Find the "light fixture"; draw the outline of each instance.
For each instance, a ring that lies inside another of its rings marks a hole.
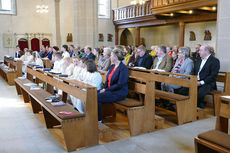
[[[212,9],[214,11],[216,11],[216,6],[213,6]]]
[[[174,13],[170,13],[170,16],[174,16]]]
[[[192,14],[193,12],[193,10],[189,10],[189,14]]]
[[[139,5],[145,4],[146,0],[133,0],[132,2],[131,0],[131,5],[132,5],[141,4]]]
[[[36,8],[36,13],[48,13],[49,12],[48,7],[49,9],[48,5],[47,5],[41,4],[43,5],[37,5]],[[42,3],[42,2],[41,1],[41,3]]]

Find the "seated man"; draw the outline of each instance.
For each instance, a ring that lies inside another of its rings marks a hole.
[[[157,71],[157,69],[164,70],[166,72],[170,72],[171,68],[172,70],[172,65],[173,61],[172,60],[172,56],[171,58],[168,54],[167,56],[167,51],[165,46],[159,46],[156,53],[157,57],[158,58],[155,58],[152,68],[152,69],[156,69]]]
[[[92,53],[92,48],[90,46],[86,46],[84,47],[84,51],[85,53],[87,58],[90,59],[95,60],[96,56]]]
[[[211,47],[208,45],[202,45],[199,52],[201,59],[196,62],[193,73],[195,75],[197,75],[198,83],[197,81],[198,91],[198,107],[203,108],[204,108],[206,103],[204,102],[204,98],[206,94],[208,94],[211,90],[216,89],[216,78],[218,74],[220,67],[220,63],[218,59],[214,57],[211,53]]]
[[[147,68],[145,69],[150,69],[152,65],[152,57],[146,52],[146,48],[142,45],[137,48],[137,52],[136,53],[138,57],[136,63],[135,61],[135,66],[142,67]]]

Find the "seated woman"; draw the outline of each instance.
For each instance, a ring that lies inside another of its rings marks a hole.
[[[79,57],[75,56],[74,58],[73,56],[73,61],[74,67],[72,75],[67,78],[72,79],[76,79],[76,81],[78,77],[81,72],[82,69],[80,65],[80,61],[81,59]]]
[[[42,60],[38,52],[36,51],[34,51],[33,54],[33,61],[35,65],[42,66],[43,68],[44,65]]]
[[[98,92],[101,88],[102,84],[102,78],[99,72],[97,72],[97,68],[95,62],[92,60],[88,60],[86,63],[86,68],[88,73],[85,77],[83,81],[83,82],[93,86],[97,88]],[[75,98],[76,97],[71,96],[71,98],[74,108],[76,108],[80,113],[84,113],[84,104],[85,106],[84,102],[79,99]]]
[[[57,52],[53,54],[54,65],[52,70],[50,71],[52,72],[59,73],[63,73],[65,68],[64,67],[64,61],[61,53],[59,52]]]
[[[193,61],[189,58],[190,54],[190,49],[186,47],[181,47],[180,49],[179,47],[178,57],[174,66],[171,72],[173,73],[177,73],[186,75],[190,75],[192,71],[193,67]],[[174,92],[174,89],[177,89],[182,88],[180,86],[171,84],[162,84],[162,90],[173,92]],[[172,77],[184,78],[186,78],[182,76],[178,76],[172,75]]]
[[[98,63],[98,69],[104,71],[108,71],[109,68],[111,64],[111,62],[110,58],[112,49],[111,49],[107,47],[108,48],[104,48],[103,56],[102,61],[101,59]]]
[[[102,120],[101,111],[102,103],[111,103],[119,101],[124,100],[128,94],[128,82],[129,72],[127,67],[121,62],[125,59],[124,58],[120,49],[115,48],[112,52],[111,57],[111,62],[112,64],[107,74],[106,79],[105,85],[103,89],[98,92],[98,120],[100,121]]]
[[[71,57],[67,57],[63,59],[64,61],[64,66],[65,68],[62,74],[64,74],[70,76],[73,74],[74,66],[73,61]]]
[[[25,74],[26,73],[27,65],[31,63],[32,63],[33,59],[33,56],[31,54],[32,51],[31,51],[26,48],[24,49],[25,53],[25,54],[20,57],[20,59],[23,63],[22,68],[22,72]]]

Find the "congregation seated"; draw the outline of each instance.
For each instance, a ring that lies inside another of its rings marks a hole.
[[[111,64],[110,56],[111,56],[112,49],[108,47],[106,47],[105,49],[104,47],[103,58],[99,61],[98,62],[98,70],[107,71],[108,71],[109,68]]]
[[[40,57],[43,58],[44,58],[47,53],[46,49],[44,45],[43,46],[42,44],[41,49],[39,53]]]
[[[86,68],[85,66],[86,70],[86,71],[84,79],[81,81],[83,82],[93,86],[97,88],[98,92],[101,89],[102,85],[102,79],[101,75],[97,70],[97,68],[95,62],[92,60],[90,59],[85,62]],[[84,102],[79,99],[75,98],[76,97],[71,96],[71,98],[74,108],[76,108],[80,113],[84,113]]]
[[[111,103],[123,100],[125,99],[128,93],[128,82],[129,72],[127,67],[122,62],[124,59],[122,53],[123,52],[119,49],[115,48],[112,52],[111,57],[111,62],[112,64],[108,72],[106,77],[106,81],[103,89],[98,92],[98,119],[99,121],[102,120],[102,104],[105,103]]]
[[[15,58],[20,58],[23,54],[24,56],[24,53],[20,48],[18,44],[16,47]]]
[[[138,47],[136,53],[137,60],[136,61],[134,66],[141,67],[145,67],[143,68],[150,69],[151,67],[153,62],[152,61],[152,57],[147,53],[146,48],[142,45]]]
[[[186,75],[190,75],[192,71],[193,67],[193,61],[189,58],[190,54],[190,52],[189,48],[185,47],[181,47],[180,49],[179,47],[178,57],[174,66],[171,72],[173,73],[177,73]],[[181,88],[181,87],[177,85],[167,84],[162,84],[162,89],[166,91],[174,92],[174,89],[178,89]],[[183,76],[170,76],[173,77],[183,78]]]
[[[73,57],[75,52],[74,51],[75,48],[74,45],[70,45],[69,48],[69,53],[70,57]]]
[[[195,63],[194,68],[193,75],[197,75],[197,80],[198,80],[197,84],[198,88],[198,107],[203,108],[205,108],[206,102],[204,102],[204,96],[206,95],[212,90],[216,89],[216,78],[218,74],[220,67],[220,63],[218,59],[214,57],[211,53],[211,47],[208,45],[202,45],[200,48],[199,52],[201,59],[200,59]]]
[[[43,61],[42,60],[38,52],[36,51],[35,51],[32,53],[33,57],[33,61],[32,62],[36,65],[44,67]]]
[[[87,45],[87,46],[84,47],[84,51],[86,55],[87,58],[90,59],[95,60],[96,56],[92,53],[92,48],[91,47]]]
[[[63,59],[64,61],[64,66],[63,70],[64,70],[62,73],[62,74],[70,76],[73,74],[74,66],[74,65],[73,61],[71,57],[67,57]]]
[[[101,51],[99,48],[94,48],[93,53],[95,56],[95,63],[97,64],[102,60],[102,56]]]
[[[52,60],[52,56],[54,52],[52,47],[51,46],[48,48],[48,52],[46,56],[49,60]]]
[[[192,59],[194,62],[195,64],[199,59],[200,61],[201,56],[200,58],[199,52],[201,45],[199,44],[198,43],[195,47],[195,51],[196,52],[192,53]]]
[[[28,64],[32,63],[33,59],[33,55],[30,53],[33,52],[29,50],[26,48],[24,49],[25,53],[25,54],[20,57],[20,59],[23,63],[22,68],[22,72],[25,73],[26,73],[26,68]]]
[[[154,61],[153,64],[152,69],[154,69],[159,70],[157,69],[164,70],[166,72],[170,72],[170,71],[172,68],[172,57],[171,57],[167,55],[167,51],[165,46],[159,46],[156,53],[157,57]]]
[[[62,54],[63,58],[71,57],[70,56],[70,55],[68,51],[68,46],[66,45],[62,45],[62,50],[60,51],[64,52]]]
[[[61,53],[59,52],[57,52],[53,54],[54,65],[52,70],[51,71],[56,73],[60,73],[64,72],[63,68],[64,70],[63,64],[64,66],[64,61]]]
[[[130,48],[127,46],[125,46],[124,51],[124,58],[126,63],[124,64],[128,65],[129,60],[131,56],[132,52],[131,48]]]

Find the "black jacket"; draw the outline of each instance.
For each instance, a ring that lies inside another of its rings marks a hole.
[[[146,54],[142,57],[138,57],[137,62],[136,60],[135,66],[144,67],[147,69],[150,69],[153,63],[152,58],[148,53],[144,53]],[[139,65],[139,62],[141,60],[143,61],[141,61]]]
[[[202,69],[199,74],[200,82],[202,79],[205,83],[206,84],[210,84],[212,88],[216,89],[216,78],[218,74],[220,68],[220,64],[219,60],[212,55],[210,55]],[[193,73],[194,75],[198,75],[199,70],[202,60],[203,59],[199,59],[194,66],[194,69]]]

